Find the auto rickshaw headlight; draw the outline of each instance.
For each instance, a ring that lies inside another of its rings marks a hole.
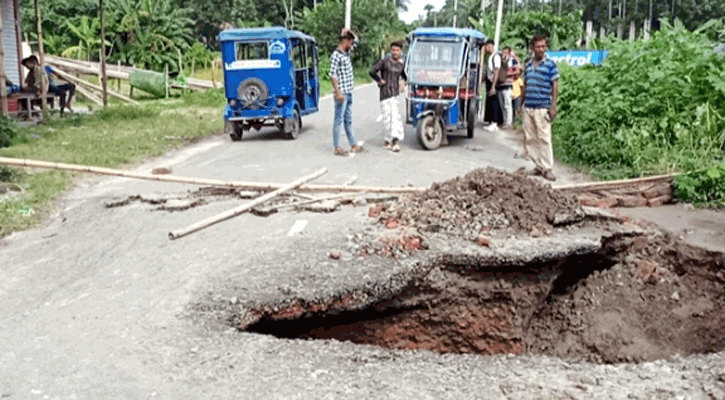
[[[230,99],[228,102],[228,103],[231,107],[235,107],[236,105],[236,100],[234,99]]]
[[[286,100],[282,97],[278,97],[277,100],[277,104],[280,108],[281,107],[284,105],[285,101]]]

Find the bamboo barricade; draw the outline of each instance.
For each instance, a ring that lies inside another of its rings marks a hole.
[[[198,185],[203,186],[210,186],[231,187],[249,190],[267,191],[274,190],[284,187],[283,184],[275,183],[228,181],[210,179],[185,177],[169,175],[154,175],[107,168],[60,163],[0,157],[0,164],[18,166],[91,173],[104,175],[117,176],[125,178]],[[345,192],[352,193],[361,192],[376,193],[401,194],[423,192],[425,188],[405,187],[364,187],[337,185],[302,185],[296,190],[312,192]]]
[[[246,212],[253,208],[266,202],[284,193],[297,188],[307,182],[317,178],[327,173],[327,169],[323,168],[315,172],[286,185],[274,191],[261,196],[253,200],[248,203],[212,217],[206,219],[182,229],[169,232],[168,236],[170,240],[175,240],[215,224],[237,216]]]
[[[103,92],[103,88],[82,79],[74,77],[71,75],[57,68],[52,71],[58,74],[63,78],[79,85],[85,85],[95,90]],[[107,94],[125,101],[135,105],[139,105],[138,102],[125,96],[107,89]]]

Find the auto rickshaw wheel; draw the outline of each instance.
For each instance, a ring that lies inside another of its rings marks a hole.
[[[469,106],[467,116],[467,138],[474,138],[475,131],[475,127],[477,116],[477,107],[476,107],[478,103],[476,99],[471,99],[469,102]]]
[[[301,127],[301,118],[298,111],[295,110],[292,118],[286,119],[284,122],[284,134],[287,139],[292,140],[296,139],[298,137]]]
[[[243,125],[241,121],[225,121],[225,132],[229,134],[232,141],[241,141],[243,136]]]
[[[437,118],[432,115],[427,115],[420,120],[417,125],[417,134],[419,142],[424,149],[428,150],[433,150],[440,147],[443,137],[443,129]]]
[[[241,82],[240,86],[238,88],[237,96],[245,108],[250,108],[252,109],[259,108],[265,105],[267,101],[269,92],[266,84],[260,78],[248,78]]]

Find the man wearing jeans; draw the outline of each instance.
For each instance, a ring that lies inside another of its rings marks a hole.
[[[552,171],[553,165],[553,152],[551,140],[551,124],[557,113],[558,85],[559,75],[558,68],[553,60],[546,58],[545,52],[547,48],[547,39],[545,35],[534,35],[531,44],[534,55],[533,59],[526,64],[524,71],[524,85],[522,89],[524,106],[523,120],[524,134],[524,153],[529,155],[536,166],[528,175],[541,176],[550,181],[555,181],[556,178]]]
[[[330,76],[334,91],[335,105],[335,114],[333,126],[333,136],[334,154],[343,156],[348,154],[340,145],[340,125],[344,122],[344,126],[348,141],[351,146],[351,152],[356,153],[360,152],[364,149],[358,144],[353,132],[352,125],[352,112],[353,102],[354,80],[353,69],[351,61],[350,52],[357,39],[354,33],[348,29],[343,29],[339,39],[338,46],[331,56],[330,65]]]

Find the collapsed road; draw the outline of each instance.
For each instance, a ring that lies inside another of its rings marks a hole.
[[[342,201],[329,212],[280,206],[302,200],[281,196],[277,211],[261,217],[250,213],[171,242],[165,233],[240,205],[255,194],[120,179],[83,179],[64,197],[42,227],[3,238],[0,251],[0,398],[75,398],[216,398],[301,399],[312,398],[591,399],[708,399],[725,397],[723,348],[723,253],[698,249],[655,226],[607,212],[585,209],[564,195],[553,194],[536,180],[494,170],[465,173],[487,164],[513,172],[522,165],[500,138],[481,137],[474,140],[488,149],[485,159],[457,143],[434,154],[405,149],[397,159],[375,147],[352,159],[332,158],[313,135],[303,135],[295,142],[274,141],[264,132],[235,148],[218,136],[138,168],[139,172],[167,164],[179,175],[283,183],[326,166],[330,170],[320,184],[340,184],[359,174],[359,185],[430,187],[424,197],[393,198],[368,194]],[[574,176],[556,170],[565,185],[575,182]],[[365,167],[372,162],[380,164],[386,176]],[[299,145],[311,150],[299,158]],[[495,194],[487,183],[505,189]]]

